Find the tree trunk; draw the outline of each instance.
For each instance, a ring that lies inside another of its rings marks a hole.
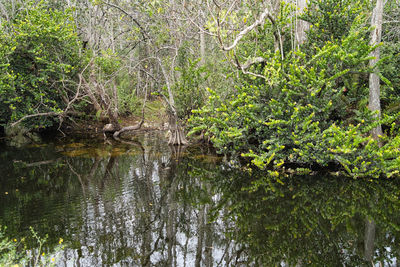
[[[173,145],[185,145],[189,144],[185,137],[183,130],[179,124],[179,120],[176,108],[175,107],[175,103],[172,91],[167,73],[163,65],[162,61],[158,58],[157,58],[160,67],[164,76],[166,85],[168,90],[168,99],[164,96],[167,103],[169,107],[169,110],[167,111],[169,119],[169,130],[170,134],[168,144]]]
[[[304,9],[307,5],[307,0],[297,0],[296,3],[297,7],[296,14],[296,31],[295,36],[296,46],[302,45],[305,42],[306,38],[306,32],[309,28],[309,23],[305,21],[298,19],[298,16],[302,13]]]
[[[118,121],[118,116],[112,109],[112,107],[108,107],[107,112],[108,117],[113,128],[113,131],[118,131],[122,128],[121,127]]]
[[[202,262],[203,251],[203,247],[205,228],[205,207],[204,204],[199,212],[198,223],[198,225],[197,230],[198,228],[197,237],[196,255],[195,258],[195,267],[200,267]]]
[[[204,250],[205,258],[205,264],[203,264],[207,267],[212,267],[213,265],[213,232],[212,225],[208,220],[208,216],[210,209],[210,204],[206,204],[205,207],[205,221],[204,219],[205,226],[204,224],[205,230],[205,246]],[[209,187],[207,185],[207,188],[211,191]]]
[[[282,54],[282,41],[283,43],[282,37],[280,33],[280,31],[277,26],[276,29],[273,33],[274,37],[274,50],[275,52],[280,51]],[[272,14],[280,14],[281,4],[281,0],[275,0],[272,5]]]
[[[201,59],[200,63],[203,67],[205,63],[205,45],[206,47],[205,38],[205,34],[203,30],[204,29],[202,29],[199,34],[200,36],[200,55]],[[203,11],[200,11],[200,15],[202,19],[204,16]]]
[[[188,143],[182,128],[179,124],[178,118],[175,112],[168,112],[169,120],[169,127],[170,135],[169,139],[168,144],[173,145],[187,145]]]
[[[376,112],[376,118],[380,119],[381,114],[380,95],[380,79],[378,75],[378,70],[375,68],[374,72],[370,73],[369,80],[369,109],[374,112]],[[381,41],[382,27],[383,7],[384,5],[383,0],[377,0],[375,7],[373,11],[371,22],[371,26],[374,28],[371,34],[371,45],[378,45]],[[380,50],[378,46],[371,54],[372,58],[369,62],[370,67],[375,67],[379,60],[380,56]],[[381,126],[380,124],[370,132],[373,138],[378,141],[381,147],[381,143],[379,140],[379,136],[383,135]]]

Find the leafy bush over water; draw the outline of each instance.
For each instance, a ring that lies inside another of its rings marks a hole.
[[[341,166],[344,172],[353,177],[374,177],[398,175],[400,167],[400,137],[396,135],[394,122],[398,115],[386,116],[379,123],[367,107],[368,97],[368,74],[372,71],[368,66],[370,52],[376,48],[368,44],[368,33],[370,29],[364,26],[365,18],[359,16],[354,21],[349,33],[339,39],[325,42],[321,48],[314,46],[315,53],[310,55],[307,49],[291,51],[283,61],[278,53],[270,53],[262,73],[266,78],[263,84],[248,84],[239,87],[226,99],[222,100],[218,94],[211,90],[208,103],[201,109],[194,111],[195,115],[191,119],[192,129],[191,133],[205,131],[220,152],[248,158],[252,164],[262,169],[267,169],[273,172],[284,171],[287,166],[294,166],[307,170],[316,165],[325,167],[331,165]],[[368,133],[373,127],[382,122],[389,130],[386,136],[381,137],[383,144],[382,148]]]

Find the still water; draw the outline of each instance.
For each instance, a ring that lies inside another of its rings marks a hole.
[[[400,183],[395,180],[374,181],[352,180],[334,176],[320,175],[275,179],[262,174],[244,172],[232,167],[230,163],[203,147],[192,147],[181,149],[169,147],[158,133],[144,133],[129,143],[105,143],[101,140],[71,139],[18,148],[0,145],[0,225],[7,226],[6,235],[10,238],[20,240],[25,237],[27,248],[35,253],[38,245],[29,230],[30,225],[42,237],[48,236],[43,251],[50,254],[63,238],[63,249],[57,252],[57,266],[373,266],[400,266],[400,246]]]

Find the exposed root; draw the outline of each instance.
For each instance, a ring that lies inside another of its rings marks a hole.
[[[176,129],[171,130],[170,138],[169,139],[168,144],[173,145],[187,145],[188,143],[182,129],[179,127],[174,128]]]

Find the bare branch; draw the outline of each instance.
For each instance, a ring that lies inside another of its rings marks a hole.
[[[253,60],[249,60],[249,61],[244,64],[246,65],[241,65],[238,58],[237,57],[235,53],[234,56],[234,61],[231,60],[231,63],[240,70],[241,70],[243,74],[250,75],[266,80],[267,78],[264,76],[260,74],[254,73],[247,70],[251,65],[258,63],[265,62],[265,59],[260,57],[254,58]]]
[[[238,34],[236,38],[233,42],[231,46],[225,47],[221,41],[220,42],[223,50],[225,51],[229,51],[236,47],[238,43],[244,36],[255,28],[263,23],[265,19],[266,16],[271,17],[270,13],[267,7],[265,9],[259,18],[254,23],[243,30]]]
[[[59,159],[60,158],[56,158],[56,159],[42,161],[30,163],[27,163],[20,160],[15,160],[12,162],[17,163],[22,163],[23,165],[23,167],[36,167],[49,164],[53,163]]]
[[[13,127],[20,123],[24,120],[28,119],[28,118],[44,116],[59,116],[63,114],[63,112],[47,112],[43,113],[39,113],[27,115],[23,117],[17,121],[11,124],[11,127]]]
[[[220,23],[220,25],[223,25],[224,24],[227,17],[232,11],[234,7],[235,6],[237,1],[233,1],[225,14]]]
[[[139,27],[142,35],[145,40],[149,38],[148,34],[147,33],[142,26],[138,21],[133,15],[129,13],[119,6],[112,3],[106,2],[103,1],[103,3],[111,7],[113,7],[119,10],[123,13],[130,17],[133,22]]]

